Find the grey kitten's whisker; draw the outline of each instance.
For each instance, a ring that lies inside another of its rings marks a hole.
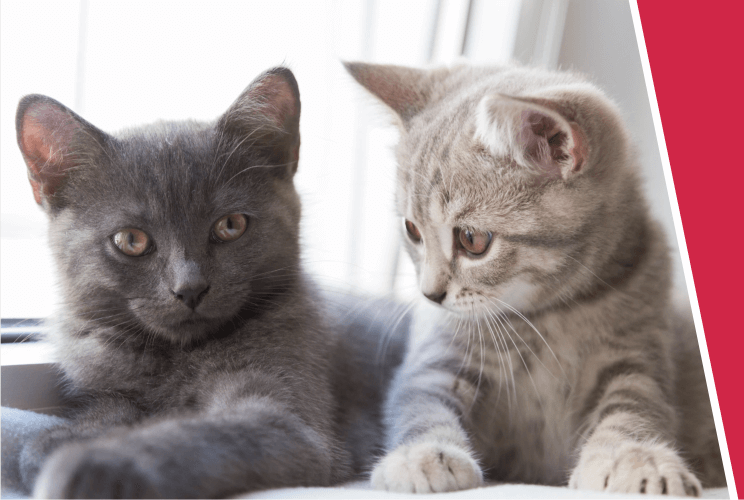
[[[250,282],[254,282],[269,281],[273,283],[289,283],[293,282],[297,280],[298,275],[285,275],[274,275],[264,276],[256,278],[250,280]],[[240,285],[242,281],[231,281],[230,284]]]
[[[277,306],[281,305],[281,303],[275,301],[270,299],[266,299],[261,297],[255,296],[251,296],[245,304],[246,306],[257,305],[259,304],[252,304],[253,301],[257,301],[266,304]]]
[[[112,320],[117,321],[122,318],[126,318],[131,320],[131,314],[127,311],[122,311],[122,312],[101,317],[97,315],[91,318],[91,321],[106,324],[108,320]]]
[[[233,175],[223,186],[227,186],[233,179],[242,174],[253,169],[258,168],[274,168],[285,167],[295,162],[289,162],[282,164],[272,164],[254,165],[246,168]]]
[[[126,331],[127,334],[119,345],[117,349],[121,349],[122,346],[130,339],[141,336],[146,333],[145,329],[139,326],[129,326]],[[155,332],[152,333],[155,335]]]
[[[282,271],[291,270],[291,272],[295,272],[298,276],[301,272],[299,265],[290,265],[292,266],[287,266],[260,273],[250,275],[248,279],[252,279],[266,275],[267,275]]]
[[[106,339],[102,346],[104,348],[111,345],[114,342],[119,339],[124,338],[125,342],[130,336],[131,331],[132,333],[132,328],[136,326],[136,322],[131,321],[127,321],[111,328],[117,331],[112,335]]]

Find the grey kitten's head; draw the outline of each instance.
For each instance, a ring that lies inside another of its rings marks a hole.
[[[614,105],[595,87],[577,75],[517,67],[481,68],[465,66],[431,70],[347,62],[346,67],[356,80],[394,111],[401,134],[397,149],[398,169],[397,207],[404,223],[410,253],[415,264],[423,294],[451,310],[475,314],[512,307],[528,313],[593,295],[624,278],[643,254],[646,207],[639,193],[637,175],[626,132]]]
[[[63,287],[63,311],[83,320],[83,331],[70,334],[123,331],[141,339],[155,336],[181,345],[204,337],[274,304],[280,294],[291,287],[298,263],[298,228],[301,207],[292,180],[298,164],[300,103],[298,85],[288,68],[275,68],[260,75],[215,123],[162,122],[114,136],[101,131],[52,98],[34,94],[21,99],[17,114],[17,136],[36,200],[50,216],[50,240]]]

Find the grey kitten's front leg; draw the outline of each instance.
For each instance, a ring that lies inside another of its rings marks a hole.
[[[128,430],[120,430],[97,439],[60,448],[48,461],[39,477],[34,495],[43,498],[208,498],[223,497],[249,490],[282,486],[329,485],[343,473],[343,462],[338,471],[332,470],[339,453],[332,438],[315,430],[287,407],[267,397],[250,397],[233,403],[227,408],[154,421]]]
[[[414,493],[442,492],[473,488],[483,484],[483,474],[474,456],[461,420],[471,409],[476,387],[461,373],[454,373],[441,358],[435,363],[412,363],[421,354],[410,357],[398,375],[386,409],[388,432],[388,450],[392,450],[379,462],[372,473],[371,480],[374,488],[392,491]],[[453,366],[461,366],[461,362],[451,361]]]
[[[34,439],[26,444],[21,452],[19,463],[21,477],[28,492],[32,491],[37,477],[41,468],[48,457],[59,447],[69,443],[95,438],[109,431],[116,426],[131,424],[142,417],[142,413],[129,399],[113,394],[98,394],[86,407],[77,414],[75,419],[67,424],[60,425],[44,430]]]

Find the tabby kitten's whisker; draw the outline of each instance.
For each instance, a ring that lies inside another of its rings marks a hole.
[[[569,380],[567,375],[563,367],[555,353],[550,345],[543,336],[533,324],[520,312],[515,308],[503,301],[495,297],[492,298],[498,302],[498,303],[504,306],[512,312],[521,318],[524,322],[528,324],[531,328],[540,338],[546,346],[550,352],[553,358],[556,362],[563,373],[564,377]]]
[[[507,324],[512,331],[520,340],[527,348],[534,357],[546,371],[548,373],[555,379],[557,380],[558,378],[543,362],[540,357],[533,350],[529,344],[523,338],[514,327],[506,313],[501,309],[497,303],[492,300],[493,299],[487,298],[494,306],[498,311],[495,315],[500,322],[505,322],[504,327],[505,329]]]

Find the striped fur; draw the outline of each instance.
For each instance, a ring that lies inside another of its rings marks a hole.
[[[724,485],[723,471],[691,317],[679,320],[670,299],[670,260],[663,233],[650,217],[641,191],[635,155],[616,106],[582,76],[517,67],[479,68],[464,66],[430,71],[350,62],[346,68],[363,85],[394,111],[400,130],[397,202],[400,215],[418,227],[422,240],[407,239],[423,293],[443,302],[420,304],[411,345],[387,402],[387,453],[371,475],[375,487],[399,491],[444,491],[478,486],[484,479],[559,485],[607,491],[699,495],[702,485]],[[457,242],[459,231],[489,231],[493,237],[486,252],[478,256],[466,253]]]

